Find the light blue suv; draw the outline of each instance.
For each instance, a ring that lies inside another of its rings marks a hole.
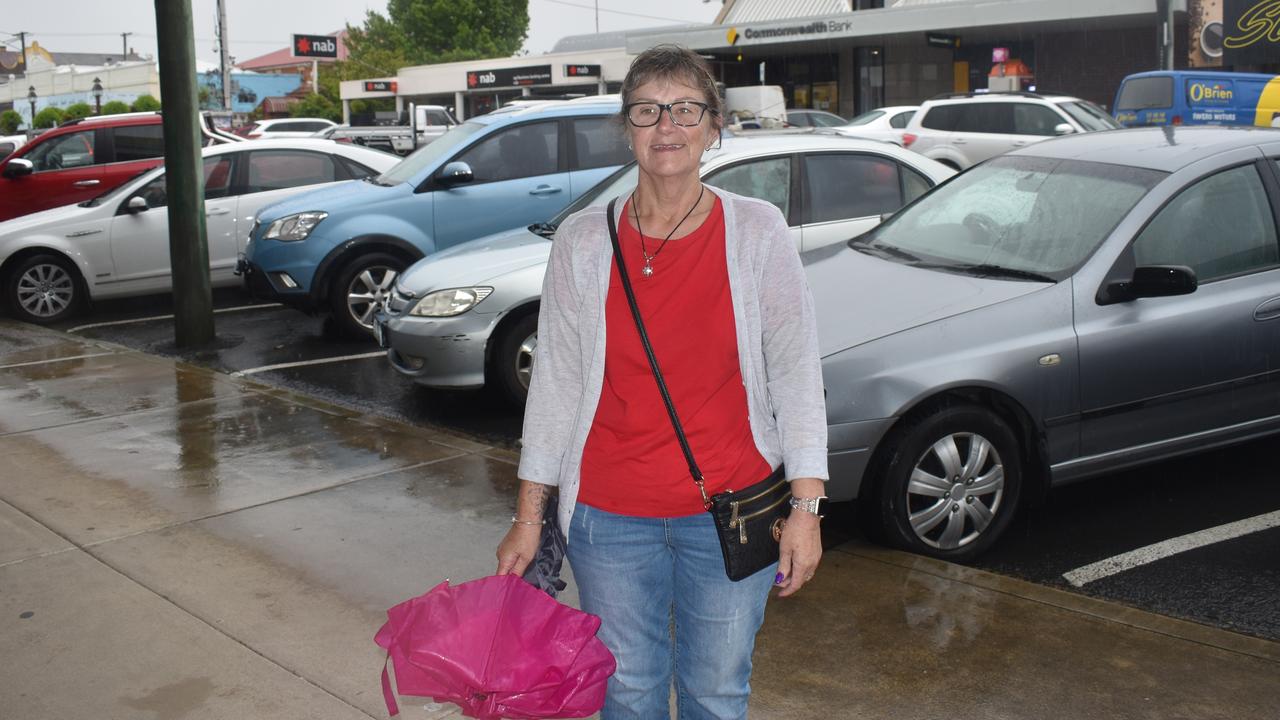
[[[312,313],[332,313],[337,329],[352,334],[369,333],[374,312],[391,289],[399,272],[427,254],[471,239],[547,220],[632,157],[616,119],[619,106],[615,100],[585,98],[567,102],[550,102],[474,118],[443,135],[380,176],[303,194],[261,210],[238,268],[252,294]]]

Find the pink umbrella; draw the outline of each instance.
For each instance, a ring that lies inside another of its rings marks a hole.
[[[489,576],[451,587],[447,581],[388,610],[388,621],[378,632],[374,641],[388,651],[400,693],[459,704],[466,716],[483,719],[520,718],[587,717],[603,707],[607,680],[616,670],[613,656],[596,635],[600,625],[600,618],[561,604],[515,575]],[[391,716],[399,713],[385,666],[382,675],[384,697]]]

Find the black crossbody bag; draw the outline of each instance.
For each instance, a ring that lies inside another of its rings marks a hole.
[[[614,254],[625,294],[649,363],[692,478],[699,491],[705,508],[713,516],[728,578],[733,581],[739,581],[778,561],[781,535],[789,510],[790,489],[782,466],[758,482],[736,491],[729,490],[707,497],[704,485],[704,477],[696,463],[673,404],[648,337],[628,275],[619,242],[614,212],[616,198],[607,205],[608,226]]]

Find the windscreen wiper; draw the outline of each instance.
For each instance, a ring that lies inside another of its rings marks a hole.
[[[1045,274],[1032,271],[1012,268],[991,264],[973,264],[952,266],[956,270],[981,277],[989,277],[1052,283],[1058,283],[1057,279]]]

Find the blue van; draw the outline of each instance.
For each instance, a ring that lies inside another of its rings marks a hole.
[[[1113,108],[1114,118],[1123,126],[1166,125],[1249,125],[1267,127],[1280,127],[1280,75],[1188,71],[1155,71],[1129,75],[1121,82]]]
[[[442,135],[381,175],[295,196],[261,210],[238,267],[251,294],[311,313],[331,313],[337,329],[349,335],[371,334],[372,316],[393,286],[398,273],[429,253],[496,232],[546,221],[632,157],[617,119],[618,100],[583,98],[571,101],[542,103],[473,118]]]

